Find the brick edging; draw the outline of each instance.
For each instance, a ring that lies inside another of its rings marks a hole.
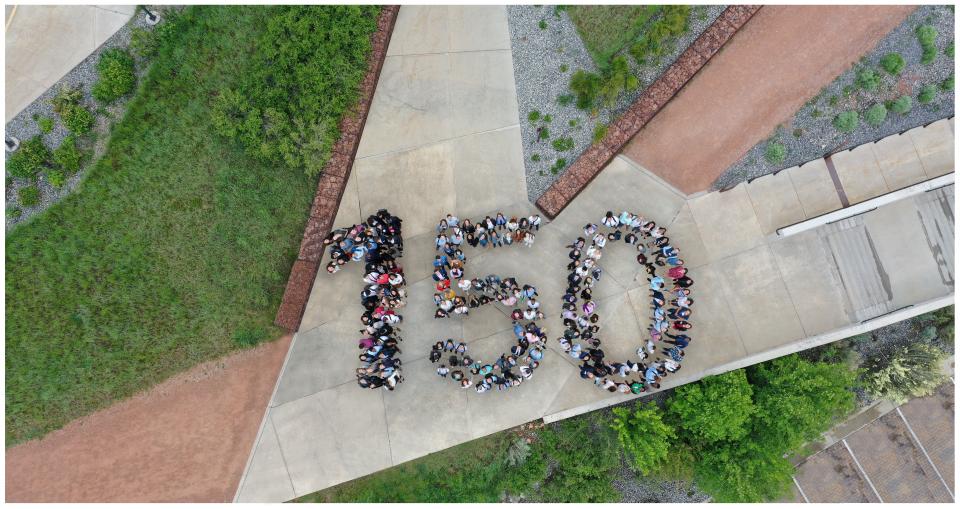
[[[609,125],[606,136],[599,142],[588,147],[570,167],[550,187],[536,202],[537,207],[550,219],[555,218],[600,172],[616,155],[706,64],[760,8],[759,4],[728,6],[720,15],[676,60],[657,80],[644,90],[623,115]]]
[[[332,228],[343,192],[350,173],[384,60],[400,6],[390,5],[382,7],[378,20],[378,28],[371,36],[372,47],[368,62],[368,70],[360,85],[360,99],[352,111],[345,112],[340,122],[340,137],[336,143],[318,181],[317,189],[306,225],[298,256],[291,270],[282,301],[276,315],[275,324],[290,331],[298,330],[323,254],[323,240]]]

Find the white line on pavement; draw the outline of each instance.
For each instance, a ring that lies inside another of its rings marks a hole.
[[[843,439],[842,442],[851,456],[855,463],[858,469],[865,479],[880,502],[883,503],[883,500],[879,493],[860,463],[852,450],[845,439]]]
[[[926,450],[899,407],[896,410],[896,411],[904,423],[916,443],[941,481],[947,491],[950,495],[951,499],[955,501],[954,494],[945,481],[945,480],[932,460]]]
[[[810,503],[809,499],[807,497],[804,492],[795,476],[791,476],[794,483],[802,497],[805,503]]]

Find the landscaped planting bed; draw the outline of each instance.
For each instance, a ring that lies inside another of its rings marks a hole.
[[[657,6],[527,6],[507,7],[510,31],[529,199],[535,201],[592,142],[610,122],[624,112],[643,90],[658,78],[676,59],[723,11],[724,5],[691,6],[689,12],[663,9]],[[680,35],[672,36],[664,16],[672,12],[672,21],[687,21],[679,24]],[[579,94],[571,88],[571,82],[579,70],[596,76],[580,74],[578,90],[592,92]],[[594,57],[609,60],[597,62]]]
[[[834,152],[867,143],[954,115],[954,12],[952,6],[920,6],[898,27],[882,39],[876,47],[804,105],[790,120],[779,127],[769,137],[752,148],[714,183],[714,189],[722,189],[738,183],[813,160]]]
[[[317,185],[312,171],[325,147],[312,145],[309,162],[297,167],[275,153],[244,144],[245,129],[236,141],[219,133],[230,130],[219,99],[230,90],[255,91],[245,99],[268,104],[279,94],[268,86],[285,80],[251,81],[248,77],[284,67],[260,65],[271,57],[293,62],[291,52],[319,65],[300,78],[300,86],[324,89],[318,94],[285,94],[291,109],[279,109],[272,120],[300,121],[299,113],[311,113],[307,125],[336,126],[343,112],[356,102],[358,85],[367,68],[366,59],[379,8],[350,6],[327,7],[193,6],[185,9],[174,34],[161,48],[122,118],[113,128],[103,157],[94,163],[78,189],[52,207],[8,233],[6,243],[6,446],[34,438],[199,363],[274,336],[279,332],[272,324]],[[256,112],[235,104],[231,116],[255,119]],[[285,37],[288,31],[321,34],[322,37]],[[257,54],[267,44],[273,57]],[[276,131],[270,131],[278,144],[285,141]],[[274,43],[278,36],[290,44]]]
[[[6,229],[25,221],[71,193],[81,181],[93,162],[103,154],[112,124],[122,116],[129,98],[129,93],[111,101],[95,99],[92,90],[100,78],[98,64],[105,53],[123,51],[131,45],[131,39],[138,42],[152,40],[153,30],[164,25],[151,26],[146,22],[144,14],[138,11],[132,19],[85,59],[5,125],[5,135],[18,138],[23,146],[38,138],[50,153],[40,164],[42,168],[33,179],[12,175],[8,165],[5,191],[6,207]],[[135,73],[137,80],[142,79],[148,67],[149,58],[132,51],[132,55],[137,58]],[[69,108],[54,107],[64,88],[77,91]],[[21,198],[23,193],[38,195],[37,201],[26,201]],[[58,159],[55,154],[59,148],[64,154]],[[134,50],[140,48],[135,41]],[[6,161],[12,157],[8,151]]]

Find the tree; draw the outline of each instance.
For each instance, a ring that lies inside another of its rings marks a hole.
[[[561,422],[556,428],[543,430],[537,446],[554,466],[552,472],[541,484],[540,491],[545,502],[611,502],[620,499],[620,494],[611,486],[614,474],[621,463],[620,456],[614,434],[607,424],[599,422],[597,413],[589,417],[569,419]]]
[[[758,440],[778,449],[781,453],[794,450],[808,440],[814,440],[830,427],[835,419],[847,415],[854,407],[854,393],[849,389],[855,385],[857,373],[842,364],[814,363],[802,359],[794,354],[751,367],[747,373],[753,386],[756,409],[754,428]]]
[[[766,448],[750,439],[746,439],[737,443],[728,442],[716,443],[701,451],[699,460],[695,467],[695,479],[698,486],[713,497],[714,501],[723,503],[736,502],[759,502],[776,499],[786,493],[793,473],[793,467],[776,448]]]
[[[889,354],[879,354],[867,359],[865,363],[865,372],[862,378],[864,388],[873,395],[892,399],[901,404],[911,397],[929,396],[945,377],[940,368],[940,363],[946,354],[935,346],[925,342],[918,341],[897,347]]]
[[[619,440],[632,466],[644,475],[648,475],[668,457],[670,440],[676,438],[676,433],[671,426],[663,422],[659,407],[653,402],[645,404],[637,404],[633,412],[625,408],[616,408],[612,410],[616,417],[611,427],[616,431]]]
[[[667,402],[667,406],[670,417],[693,443],[707,443],[725,440],[737,440],[746,436],[749,431],[750,420],[755,411],[752,399],[753,391],[743,370],[737,370],[720,375],[707,377],[697,383],[680,386]]]

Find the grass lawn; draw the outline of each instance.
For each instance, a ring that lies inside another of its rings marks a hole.
[[[91,170],[78,191],[33,220],[16,228],[6,239],[6,446],[39,436],[200,363],[239,348],[234,336],[273,338],[280,333],[272,324],[291,264],[296,255],[316,181],[301,170],[254,160],[237,144],[216,134],[211,123],[211,106],[219,91],[240,81],[267,19],[280,9],[273,7],[188,7],[180,32],[155,60],[124,117],[114,128],[106,153]]]
[[[570,5],[567,11],[595,64],[603,68],[616,53],[635,40],[649,21],[663,8],[658,5],[611,5],[607,6],[591,5]]]
[[[513,474],[503,463],[506,449],[514,435],[509,432],[500,432],[393,467],[383,471],[298,498],[295,502],[321,503],[330,502],[365,502],[376,503],[397,502],[446,503],[467,502],[482,502],[495,503],[500,501],[500,490],[506,479]]]

